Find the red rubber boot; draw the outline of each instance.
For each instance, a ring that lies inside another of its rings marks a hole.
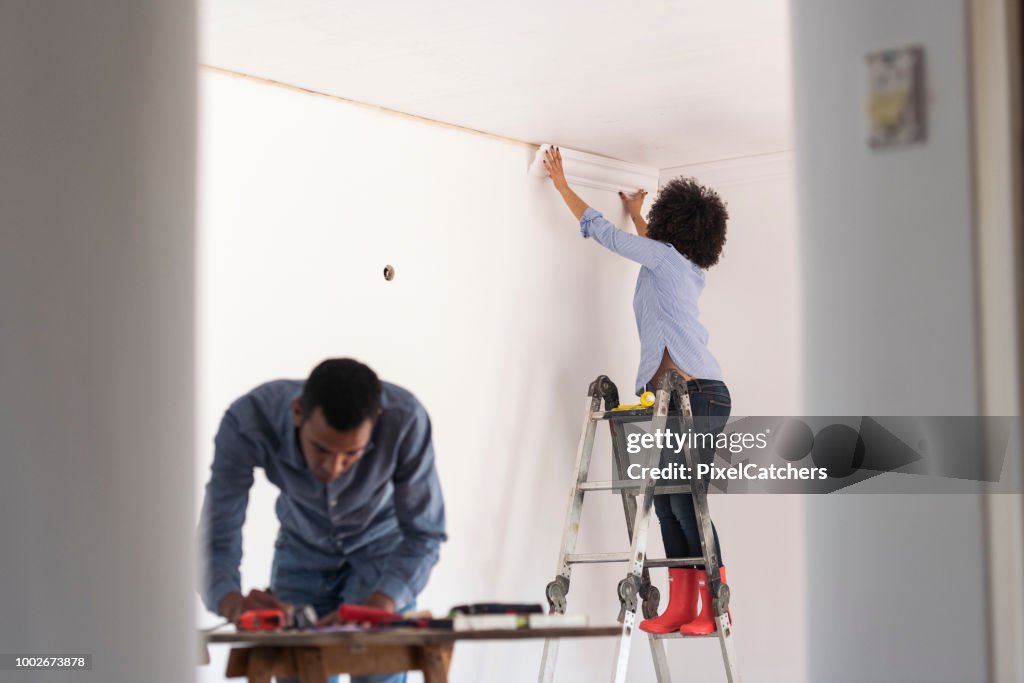
[[[717,626],[714,615],[711,592],[708,585],[706,571],[702,570],[693,570],[699,573],[697,591],[700,598],[700,610],[695,619],[681,626],[679,630],[681,634],[690,636],[711,634],[717,630]],[[720,575],[722,583],[727,583],[725,567],[720,567]],[[731,610],[729,614],[731,621]]]
[[[679,629],[682,625],[695,619],[697,612],[697,574],[704,571],[690,568],[669,568],[669,600],[665,612],[656,618],[643,620],[638,627],[645,632],[659,634],[671,633]]]

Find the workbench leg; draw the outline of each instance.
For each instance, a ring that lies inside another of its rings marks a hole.
[[[242,677],[248,675],[249,666],[250,648],[236,647],[229,651],[227,666],[225,674],[226,678]]]
[[[452,651],[452,646],[424,646],[421,650],[420,656],[421,668],[424,675],[424,683],[447,683]]]
[[[295,653],[295,657],[301,683],[327,683],[327,676],[324,669],[323,660],[320,648],[298,648]]]
[[[279,651],[275,648],[256,647],[251,650],[248,660],[248,668],[247,675],[249,683],[271,683],[272,675],[279,653]]]

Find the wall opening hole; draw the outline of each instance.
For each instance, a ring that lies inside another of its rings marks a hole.
[[[395,275],[395,268],[389,264],[384,267],[383,272],[384,279],[387,281],[393,280]]]

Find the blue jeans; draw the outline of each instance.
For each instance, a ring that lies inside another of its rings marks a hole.
[[[289,603],[312,605],[319,618],[335,611],[342,602],[359,604],[365,601],[373,587],[347,564],[337,570],[325,571],[308,569],[303,562],[289,547],[289,540],[279,537],[276,547],[271,574],[271,589],[277,597]],[[352,683],[406,683],[406,673],[389,674],[352,677]],[[278,683],[299,683],[297,678],[277,678]],[[414,609],[414,602],[397,608],[402,612]],[[339,683],[339,676],[329,676],[329,683]]]
[[[668,558],[693,557],[702,555],[698,527],[691,494],[686,493],[655,495],[654,500],[655,512],[659,520],[664,547]],[[731,396],[725,383],[717,380],[694,379],[686,383],[690,400],[695,432],[718,434],[723,431],[731,410]],[[699,461],[709,465],[714,459],[714,449],[701,447],[699,451]],[[719,565],[724,565],[717,530],[712,523],[715,546]],[[655,391],[654,386],[648,385],[647,390]],[[673,402],[669,408],[676,408]]]

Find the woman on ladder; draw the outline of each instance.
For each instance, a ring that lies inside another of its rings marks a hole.
[[[580,223],[581,234],[618,254],[641,264],[634,297],[634,310],[641,343],[641,356],[635,391],[655,391],[662,374],[672,369],[685,379],[697,433],[721,432],[731,411],[731,399],[719,365],[707,347],[708,333],[699,320],[698,300],[705,283],[705,270],[718,262],[726,239],[727,209],[716,192],[688,178],[673,179],[662,190],[649,211],[649,223],[642,218],[641,209],[646,193],[642,190],[632,195],[619,193],[636,227],[637,236],[620,230],[582,200],[567,184],[558,147],[546,149],[544,163],[556,189]],[[706,635],[717,630],[704,566],[669,568],[669,603],[663,615],[640,622],[640,629],[653,633],[679,632],[685,635]],[[701,557],[702,552],[692,497],[689,493],[655,495],[654,502],[667,558]],[[714,457],[713,448],[700,448],[700,462],[710,463]],[[712,531],[719,564],[723,562],[717,531]],[[726,568],[721,565],[721,581],[726,584]]]

